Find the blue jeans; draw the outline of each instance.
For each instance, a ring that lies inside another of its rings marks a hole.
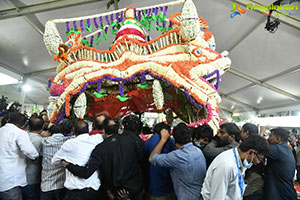
[[[31,184],[33,185],[28,185],[23,188],[22,187],[23,199],[26,200],[40,200],[40,184]]]
[[[22,200],[22,188],[18,186],[19,187],[15,187],[9,190],[2,192],[0,192],[0,199],[3,200]]]

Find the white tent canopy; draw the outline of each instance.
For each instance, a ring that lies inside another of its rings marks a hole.
[[[279,16],[281,22],[276,32],[272,34],[264,29],[268,17],[263,15],[261,11],[246,10],[246,4],[252,4],[271,5],[274,0],[235,0],[247,12],[231,19],[230,15],[233,4],[232,0],[194,0],[199,15],[207,21],[215,38],[218,52],[228,49],[232,64],[231,69],[223,75],[219,91],[222,97],[221,108],[233,113],[241,113],[248,112],[263,113],[273,111],[300,110],[300,6],[299,2],[292,5],[298,5],[298,10],[280,12],[287,14]],[[5,73],[8,69],[10,74],[14,73],[15,77],[21,77],[33,89],[25,94],[25,102],[42,105],[48,104],[47,79],[55,75],[56,64],[48,53],[43,42],[44,25],[48,20],[96,14],[107,12],[106,5],[108,1],[84,0],[43,1],[39,0],[5,0],[0,2],[0,72]],[[13,84],[9,85],[0,85],[0,94],[8,97],[10,101],[19,101],[22,97],[22,92],[18,88],[20,84]],[[150,1],[140,0],[120,0],[118,7],[122,8],[131,6],[136,7],[147,6],[167,2],[171,0],[154,0]],[[181,6],[169,7],[167,16],[180,11]],[[102,43],[101,49],[107,49],[110,43]],[[110,10],[114,9],[112,5]]]

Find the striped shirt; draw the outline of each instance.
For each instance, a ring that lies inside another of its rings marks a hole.
[[[65,176],[65,170],[61,163],[56,164],[52,165],[51,160],[57,151],[58,151],[65,141],[73,137],[68,136],[64,136],[64,135],[60,133],[56,133],[51,136],[43,139],[42,142],[42,154],[43,158],[42,162],[41,185],[41,189],[43,192],[47,192],[64,188]]]

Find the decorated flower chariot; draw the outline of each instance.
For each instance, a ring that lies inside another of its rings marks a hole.
[[[138,8],[131,7],[97,15],[66,19],[59,19],[48,21],[45,28],[44,40],[47,50],[59,64],[56,70],[56,77],[49,79],[48,86],[50,94],[49,100],[48,113],[52,123],[56,123],[65,117],[81,118],[92,117],[104,112],[113,117],[121,117],[132,112],[158,112],[160,120],[164,120],[164,111],[168,109],[191,126],[198,126],[204,124],[210,125],[216,134],[220,120],[218,104],[222,101],[217,91],[220,83],[220,77],[230,66],[231,62],[226,51],[219,53],[215,51],[215,42],[212,33],[208,31],[208,24],[202,17],[198,16],[196,8],[192,0],[180,0],[178,1],[148,7]],[[167,14],[168,7],[183,3],[182,12],[173,14],[168,19]],[[67,41],[63,41],[57,27],[58,24],[65,24],[67,37]],[[107,41],[113,37],[113,41],[108,50],[100,50],[96,48]],[[155,38],[151,38],[152,29],[156,29],[161,35]]]

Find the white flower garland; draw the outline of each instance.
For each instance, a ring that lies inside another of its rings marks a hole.
[[[154,103],[157,109],[160,110],[163,108],[164,102],[164,97],[161,85],[160,84],[159,80],[154,80],[153,83],[152,87],[153,91],[153,93]]]
[[[87,102],[85,93],[84,92],[79,95],[79,96],[76,100],[74,104],[74,112],[76,117],[79,118],[83,119],[84,116],[86,112]]]
[[[154,80],[153,83],[152,87],[153,93],[154,103],[157,109],[158,110],[162,110],[164,103],[164,97],[161,85],[159,81],[160,80]],[[159,112],[158,117],[158,122],[161,122],[166,120],[165,114],[163,112]]]

